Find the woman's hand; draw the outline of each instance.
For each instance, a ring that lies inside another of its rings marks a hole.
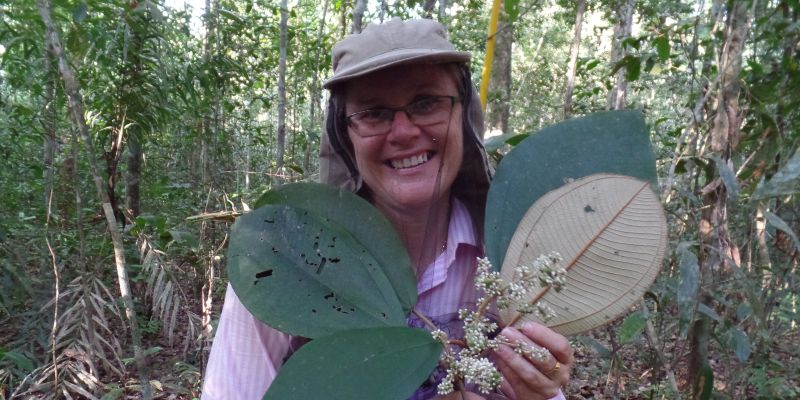
[[[501,388],[511,399],[522,400],[550,399],[558,395],[560,388],[568,383],[571,366],[574,361],[572,349],[569,343],[565,337],[540,324],[528,322],[520,329],[509,327],[502,330],[500,334],[504,336],[512,343],[522,341],[532,347],[542,347],[548,350],[553,355],[541,361],[518,354],[509,345],[501,345],[495,352],[496,363],[504,378]]]

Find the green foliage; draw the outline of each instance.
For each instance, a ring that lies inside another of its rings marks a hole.
[[[417,296],[415,279],[405,248],[397,245],[401,240],[386,218],[371,205],[358,196],[354,196],[349,192],[311,183],[298,183],[291,185],[285,185],[264,194],[254,205],[258,207],[269,204],[284,205],[317,212],[322,212],[324,216],[347,230],[371,254],[378,260],[381,266],[396,266],[383,269],[396,293],[404,311],[408,313],[414,306]],[[385,242],[374,240],[376,232],[386,233]]]
[[[680,268],[679,285],[677,296],[677,301],[680,312],[680,333],[685,334],[687,327],[694,317],[694,313],[697,302],[697,296],[700,282],[699,277],[699,267],[697,257],[691,249],[689,243],[683,243],[678,246],[677,250]]]
[[[291,357],[265,395],[264,399],[312,398],[345,399],[363,398],[386,399],[407,399],[437,364],[442,348],[425,330],[400,327],[371,328],[339,332],[328,336],[319,337],[305,345]]]
[[[519,4],[519,0],[505,0],[504,2],[503,9],[507,15],[509,23],[514,23],[519,17],[520,11]]]
[[[361,198],[352,193],[335,189],[319,184],[297,184],[265,196],[267,204],[239,218],[232,229],[228,257],[231,283],[245,306],[258,318],[276,329],[295,335],[313,338],[343,330],[380,326],[402,326],[416,299],[413,271],[401,241],[384,217]]]
[[[646,326],[647,320],[642,312],[634,312],[625,317],[619,331],[619,339],[621,344],[625,344],[630,343],[637,339],[644,330]]]
[[[655,183],[655,162],[641,113],[634,111],[601,112],[587,117],[569,120],[544,129],[521,142],[513,152],[504,157],[497,170],[488,196],[485,229],[487,255],[495,267],[502,264],[508,244],[516,228],[516,224],[536,199],[569,181],[600,172],[614,173],[636,177]]]
[[[752,196],[753,199],[762,199],[781,196],[791,195],[800,192],[800,149],[798,149],[785,165],[766,182],[760,182]]]

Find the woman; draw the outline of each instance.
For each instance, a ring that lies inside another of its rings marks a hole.
[[[321,181],[354,191],[369,201],[385,215],[399,233],[407,249],[417,276],[419,298],[414,310],[427,316],[451,337],[458,337],[463,331],[456,315],[459,309],[473,306],[479,295],[473,284],[477,257],[482,256],[481,226],[489,180],[488,165],[481,141],[482,116],[466,64],[470,58],[468,53],[456,51],[448,40],[443,26],[431,20],[394,20],[385,24],[368,26],[361,34],[348,36],[333,48],[333,75],[324,85],[330,92],[326,129],[320,153]],[[229,286],[206,373],[203,391],[203,399],[261,398],[284,361],[303,341],[270,329],[247,312]],[[520,340],[547,348],[553,356],[544,361],[530,360],[502,345],[492,357],[505,378],[501,394],[492,394],[488,398],[533,399],[561,398],[560,387],[566,383],[573,357],[567,340],[544,326],[531,324],[520,329],[506,328],[501,332],[512,341]],[[443,376],[440,370],[418,389],[413,399],[435,398],[437,381]],[[409,317],[408,325],[418,327],[425,326],[416,317]]]

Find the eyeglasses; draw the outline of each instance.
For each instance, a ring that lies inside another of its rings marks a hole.
[[[368,137],[386,134],[390,131],[396,112],[403,111],[412,123],[418,126],[430,126],[449,120],[453,107],[458,98],[454,96],[428,96],[414,101],[402,107],[391,108],[385,107],[373,108],[356,112],[346,116],[347,125],[352,128],[355,133],[362,137]]]

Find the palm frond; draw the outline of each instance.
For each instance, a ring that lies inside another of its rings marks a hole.
[[[185,294],[181,292],[177,277],[181,272],[173,263],[165,261],[165,254],[154,246],[147,236],[139,235],[139,245],[141,264],[141,275],[147,277],[145,291],[145,303],[149,305],[150,314],[161,321],[161,333],[167,340],[171,347],[174,342],[175,332],[179,322],[185,318],[190,336],[195,334],[196,328],[190,311],[185,311],[185,317],[181,315],[181,304],[190,304]],[[184,348],[184,354],[190,349],[188,343]]]

